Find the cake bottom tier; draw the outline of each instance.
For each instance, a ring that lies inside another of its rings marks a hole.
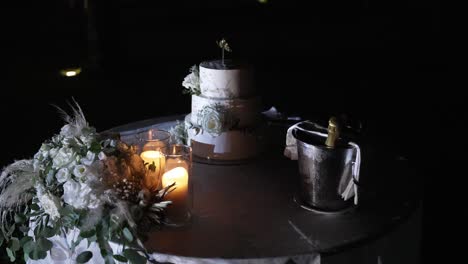
[[[220,133],[219,135],[213,135],[195,126],[190,122],[190,118],[186,118],[186,126],[188,137],[188,142],[192,148],[193,154],[201,158],[217,160],[240,160],[253,158],[259,154],[262,149],[260,127],[253,129],[244,129],[232,130]]]

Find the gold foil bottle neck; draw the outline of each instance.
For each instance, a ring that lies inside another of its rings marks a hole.
[[[335,117],[331,117],[329,120],[328,131],[328,135],[326,140],[325,145],[330,148],[334,148],[339,137],[339,126],[336,118]]]

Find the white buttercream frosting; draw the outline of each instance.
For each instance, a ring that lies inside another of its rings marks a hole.
[[[187,129],[188,139],[193,150],[193,154],[200,157],[221,160],[238,160],[251,158],[257,155],[261,149],[259,139],[255,129],[249,130],[241,130],[239,129],[222,132],[218,135],[215,136],[198,126],[191,123],[190,120],[190,115],[187,115],[185,124]]]
[[[231,119],[237,120],[236,127],[241,128],[252,126],[254,126],[258,121],[260,114],[261,107],[260,106],[260,97],[255,97],[247,99],[219,99],[205,98],[207,97],[192,95],[192,101],[191,122],[195,124],[201,125],[202,119],[203,110],[208,107],[217,108],[222,108],[219,110],[226,110],[228,113]]]
[[[247,67],[225,67],[227,68],[219,67],[213,67],[217,65],[222,65],[220,61],[210,61],[200,64],[200,84],[201,94],[206,97],[213,98],[248,98],[254,95],[253,81],[251,68]]]
[[[259,152],[260,148],[258,140],[258,135],[255,130],[260,120],[261,104],[260,98],[256,96],[253,84],[252,71],[250,67],[228,61],[224,63],[215,60],[202,62],[199,68],[200,85],[201,95],[192,95],[192,113],[186,117],[186,123],[188,142],[192,147],[194,155],[205,158],[221,160],[237,160],[246,159],[256,156]]]

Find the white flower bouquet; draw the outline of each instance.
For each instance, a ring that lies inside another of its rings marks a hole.
[[[190,69],[190,74],[187,75],[184,79],[182,83],[182,85],[184,88],[183,93],[194,95],[200,95],[201,93],[200,85],[199,68],[197,65],[193,65]]]
[[[171,191],[173,186],[151,192],[144,187],[144,179],[146,172],[145,164],[132,147],[119,140],[118,136],[99,134],[93,127],[89,126],[80,108],[77,104],[71,117],[64,112],[66,124],[59,133],[43,144],[33,159],[17,161],[3,169],[0,178],[0,245],[5,243],[8,256],[12,262],[23,259],[24,261],[45,259],[52,248],[51,237],[60,236],[71,242],[68,249],[73,252],[83,240],[87,240],[88,244],[97,244],[105,263],[123,262],[140,263],[153,262],[139,237],[142,231],[147,231],[151,225],[164,225],[164,209],[171,201],[164,201],[165,194]],[[74,262],[85,263],[93,257],[93,252],[85,250],[75,256]],[[114,252],[109,241],[118,241],[123,245],[121,252]],[[71,230],[78,230],[80,234],[73,238],[67,237]]]

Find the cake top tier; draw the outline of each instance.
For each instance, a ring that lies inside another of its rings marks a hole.
[[[223,65],[222,60],[214,60],[210,61],[205,61],[200,64],[200,88],[202,96],[210,98],[248,98],[254,96],[255,94],[253,83],[253,76],[251,67],[247,63],[236,62],[229,60],[225,60]]]
[[[222,60],[214,60],[204,61],[200,63],[200,67],[203,67],[209,69],[223,70],[236,69],[246,69],[250,66],[246,63],[241,61],[237,61],[229,59],[225,59],[223,64]]]

